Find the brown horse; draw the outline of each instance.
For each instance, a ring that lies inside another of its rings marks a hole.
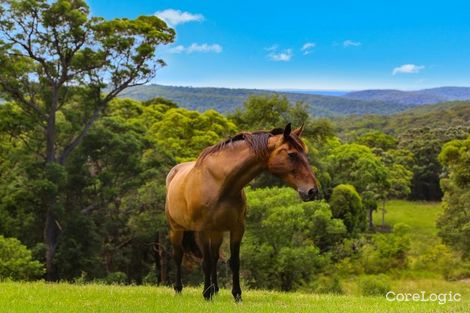
[[[201,153],[196,161],[179,164],[171,169],[167,177],[166,213],[170,228],[170,240],[173,246],[174,259],[177,267],[175,289],[177,293],[182,292],[181,265],[184,251],[203,258],[204,284],[203,297],[208,300],[218,291],[217,278],[217,264],[224,231],[230,231],[230,265],[233,277],[232,293],[236,301],[241,301],[241,292],[239,280],[239,256],[240,244],[243,236],[246,211],[246,199],[243,189],[247,184],[265,170],[281,178],[290,186],[297,190],[304,201],[313,200],[318,193],[318,185],[307,159],[307,148],[300,138],[303,130],[303,126],[291,132],[291,125],[289,124],[283,129],[275,129],[269,132],[262,131],[241,133],[227,140],[207,148]]]

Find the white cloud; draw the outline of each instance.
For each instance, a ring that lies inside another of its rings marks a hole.
[[[201,44],[193,43],[190,46],[186,47],[182,45],[180,45],[173,47],[168,50],[169,53],[176,54],[186,53],[189,54],[198,52],[203,53],[221,53],[223,50],[222,46],[218,44],[209,44],[205,43]]]
[[[179,54],[183,52],[184,52],[185,49],[183,45],[180,45],[173,47],[168,50],[169,53],[175,54]]]
[[[187,53],[200,52],[206,53],[208,52],[221,53],[223,49],[219,44],[212,44],[210,45],[205,43],[203,44],[198,44],[194,43],[186,49],[187,51]]]
[[[267,51],[275,51],[280,47],[276,44],[273,45],[264,49]]]
[[[348,39],[343,42],[343,46],[348,47],[354,47],[361,46],[362,44],[361,42],[350,40]]]
[[[188,12],[179,10],[171,9],[167,9],[165,10],[156,12],[154,15],[158,17],[167,23],[168,25],[173,27],[182,24],[190,22],[199,22],[204,20],[204,16],[200,14],[195,14]]]
[[[407,74],[414,73],[418,73],[426,67],[424,66],[420,66],[412,64],[404,64],[402,65],[394,68],[392,72],[392,75],[395,75],[401,73]]]
[[[308,42],[304,44],[301,49],[301,53],[302,51],[304,55],[307,55],[313,52],[313,48],[315,48],[316,44],[314,43]]]
[[[285,50],[278,52],[272,51],[274,52],[269,53],[268,56],[272,61],[281,61],[286,62],[290,61],[293,56],[292,49],[285,49]]]

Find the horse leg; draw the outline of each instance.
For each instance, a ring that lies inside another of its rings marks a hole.
[[[181,266],[183,257],[183,253],[182,242],[184,233],[185,232],[181,231],[170,230],[170,240],[172,244],[173,248],[173,255],[176,266],[176,283],[175,281],[174,289],[176,293],[181,293],[181,292],[183,288],[181,276]]]
[[[212,232],[210,238],[212,262],[211,281],[214,287],[214,291],[216,294],[219,290],[217,279],[217,265],[219,258],[219,252],[223,239],[223,232]]]
[[[203,297],[207,300],[211,300],[214,293],[214,287],[211,281],[212,266],[211,245],[210,236],[208,232],[200,232],[200,238],[203,249],[203,264],[204,280],[204,284]]]
[[[231,254],[229,262],[232,272],[233,283],[232,290],[232,294],[236,302],[241,302],[242,298],[241,297],[241,292],[239,275],[240,261],[239,252],[240,254],[240,246],[241,242],[244,232],[244,225],[238,225],[240,226],[230,232],[230,248]]]

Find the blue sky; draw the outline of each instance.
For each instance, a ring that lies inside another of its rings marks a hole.
[[[346,90],[376,88],[419,89],[440,86],[470,86],[470,1],[368,1],[222,1],[202,0],[198,1],[116,0],[88,0],[93,15],[109,18],[158,14],[176,29],[177,35],[174,45],[160,49],[158,54],[169,64],[158,73],[153,82],[168,85],[288,89]]]

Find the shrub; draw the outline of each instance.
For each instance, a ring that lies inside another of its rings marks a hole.
[[[9,278],[15,280],[31,280],[39,278],[44,273],[44,269],[41,263],[32,259],[32,254],[17,238],[6,238],[0,235],[0,279]]]
[[[339,278],[335,275],[332,276],[320,275],[312,284],[311,286],[313,291],[317,293],[324,294],[330,293],[333,294],[342,294],[343,292]]]
[[[157,276],[155,270],[150,270],[148,274],[144,277],[142,283],[145,285],[156,285],[158,283],[157,278]]]
[[[118,271],[119,272],[113,272],[107,275],[103,280],[104,283],[109,284],[126,284],[126,283],[128,279],[126,274]]]
[[[381,275],[376,275],[364,276],[360,278],[359,283],[362,295],[367,296],[384,296],[391,289],[390,282],[388,276],[383,274],[379,274]]]
[[[362,200],[353,185],[344,184],[340,184],[333,189],[329,204],[334,217],[342,219],[350,235],[355,235],[366,229],[367,221],[367,214],[362,202]]]

